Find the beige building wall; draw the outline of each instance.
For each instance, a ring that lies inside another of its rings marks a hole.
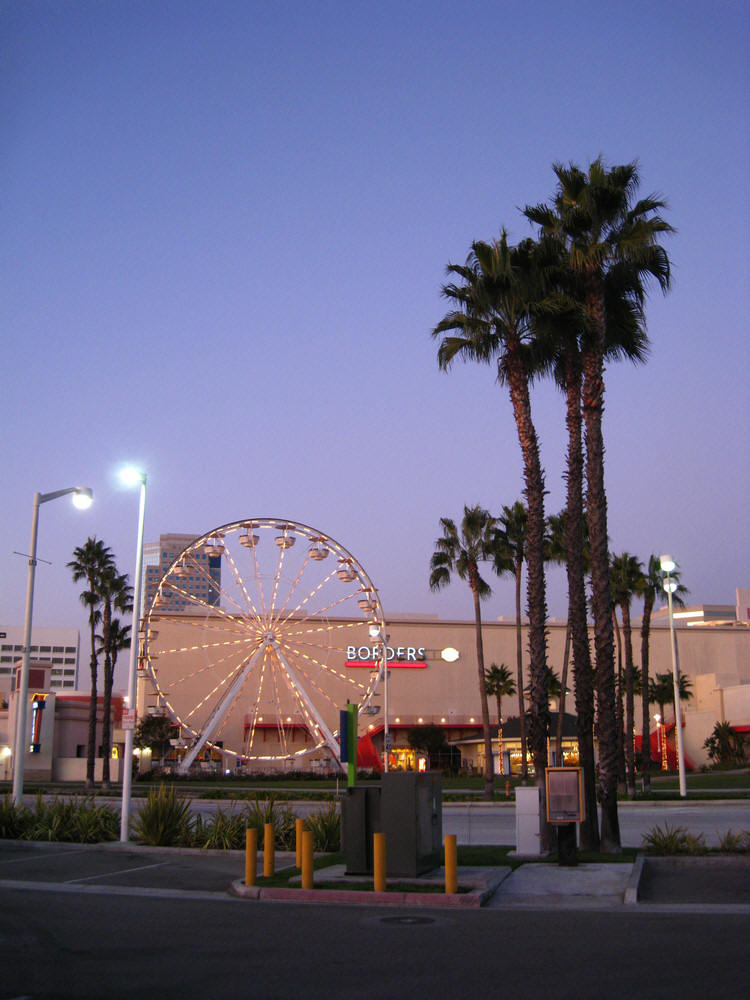
[[[445,727],[448,738],[456,738],[481,721],[478,681],[475,625],[470,621],[450,621],[428,616],[394,616],[387,622],[390,647],[423,650],[423,666],[391,663],[389,678],[389,720],[396,746],[405,743],[406,728],[416,724],[436,724]],[[750,724],[750,629],[730,626],[691,627],[681,623],[676,629],[681,672],[689,677],[695,697],[682,704],[686,753],[697,766],[707,760],[702,745],[716,722],[732,709],[732,724]],[[221,672],[208,661],[229,656],[201,650],[199,621],[159,623],[158,648],[183,650],[179,658],[161,655],[154,661],[160,684],[181,714],[189,715],[206,696],[205,671]],[[329,659],[330,672],[325,679],[330,699],[326,721],[332,730],[338,729],[338,712],[365,668],[347,666],[347,650],[344,643]],[[516,622],[506,619],[483,622],[485,667],[504,664],[516,675]],[[671,671],[671,649],[668,622],[656,620],[650,635],[650,676]],[[241,747],[253,706],[250,702],[236,707],[217,735],[227,747]],[[566,623],[552,620],[548,624],[548,663],[560,677],[564,658]],[[304,748],[303,720],[291,697],[280,691],[277,708],[301,728],[292,735],[294,749]],[[383,727],[382,690],[372,698],[373,714],[360,717],[360,734],[367,726],[377,738]],[[159,710],[159,705],[146,675],[141,674],[140,710]],[[504,699],[503,712],[506,719],[518,715],[518,697]],[[566,711],[574,712],[574,672],[570,665]],[[528,640],[525,626],[522,630],[524,684],[528,683]],[[633,650],[636,666],[641,662],[640,634],[637,622],[633,632]],[[277,754],[281,747],[271,731],[266,734],[269,754]],[[441,654],[448,646],[458,650],[458,658],[450,663]],[[641,701],[636,699],[636,731],[640,733]],[[264,723],[277,714],[272,706],[265,706]],[[493,698],[490,703],[491,720],[495,723],[496,706]],[[220,685],[207,701],[216,700],[223,689]],[[671,708],[666,709],[667,721],[672,722]]]

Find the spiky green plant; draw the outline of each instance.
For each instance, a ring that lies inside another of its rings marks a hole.
[[[684,827],[673,827],[667,822],[662,829],[659,825],[652,828],[643,835],[643,844],[650,853],[664,855],[673,855],[684,852],[685,840],[688,830]]]
[[[214,814],[207,818],[197,817],[193,831],[193,844],[204,849],[235,850],[244,850],[246,822],[245,817],[242,813],[233,813],[231,808],[227,813],[219,807]]]
[[[278,805],[273,798],[267,801],[248,803],[244,815],[246,827],[255,828],[258,832],[258,843],[263,844],[264,830],[265,824],[269,823],[273,824],[275,846],[282,850],[294,850],[295,846],[296,824],[296,814],[288,804]]]
[[[190,814],[190,799],[179,799],[176,789],[163,786],[149,790],[146,801],[140,807],[132,823],[132,832],[138,842],[154,846],[185,846],[191,843],[194,820]]]
[[[313,835],[314,850],[322,852],[334,852],[340,850],[341,834],[341,818],[335,803],[330,803],[324,807],[308,814],[305,819],[305,826]]]
[[[30,823],[31,815],[30,810],[25,805],[18,805],[14,802],[9,794],[5,794],[0,801],[0,839],[24,839]]]
[[[717,835],[719,839],[719,850],[723,853],[747,853],[750,849],[750,833],[742,831],[735,831],[731,828],[723,835],[717,831]]]

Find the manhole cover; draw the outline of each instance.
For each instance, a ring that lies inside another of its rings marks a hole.
[[[381,918],[381,922],[392,924],[406,925],[429,924],[434,922],[434,918],[423,916],[393,916],[391,917]]]

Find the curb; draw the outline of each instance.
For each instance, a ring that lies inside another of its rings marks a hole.
[[[459,882],[469,890],[455,894],[415,891],[377,892],[366,889],[307,889],[288,887],[247,886],[242,879],[232,881],[229,893],[240,898],[261,901],[279,901],[308,903],[381,906],[438,907],[460,909],[476,909],[482,907],[494,894],[498,886],[510,873],[510,868],[490,869],[483,878],[477,871],[464,871],[463,879],[459,873]]]
[[[466,908],[480,908],[492,892],[471,891],[455,895],[440,893],[382,892],[349,890],[277,888],[269,887],[247,886],[240,880],[231,883],[230,894],[243,898],[264,901],[280,901],[304,903],[379,906],[446,907],[466,909]]]
[[[623,901],[625,905],[633,905],[638,903],[638,898],[639,888],[645,862],[645,855],[639,852],[633,865],[630,877],[625,890]]]

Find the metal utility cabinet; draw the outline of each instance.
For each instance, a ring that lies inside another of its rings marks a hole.
[[[386,841],[386,873],[388,877],[414,877],[440,866],[442,847],[442,775],[430,772],[389,772],[381,775],[379,785],[354,786],[342,801],[342,825],[347,874],[371,873],[373,869],[372,835],[376,832],[384,832]]]

